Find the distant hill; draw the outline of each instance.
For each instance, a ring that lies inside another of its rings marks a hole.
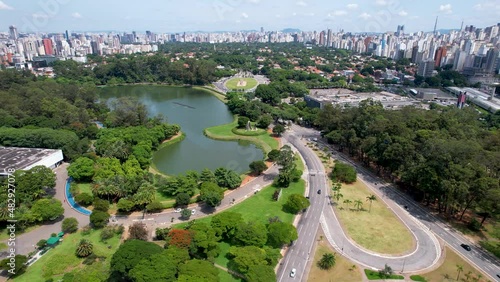
[[[302,31],[300,29],[292,28],[285,28],[287,29],[283,29],[282,32],[285,33],[297,33]]]

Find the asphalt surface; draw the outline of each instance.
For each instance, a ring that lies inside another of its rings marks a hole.
[[[422,206],[405,194],[399,191],[394,185],[386,183],[370,171],[354,162],[347,156],[334,150],[320,139],[319,132],[294,126],[295,131],[309,138],[317,138],[321,145],[331,149],[334,158],[350,164],[356,167],[359,178],[381,198],[385,201],[388,206],[405,222],[417,239],[418,245],[414,253],[405,255],[399,258],[393,258],[367,253],[348,240],[336,223],[335,216],[330,206],[326,205],[323,216],[322,226],[329,240],[336,249],[348,257],[368,267],[381,268],[386,262],[397,272],[410,272],[421,271],[435,263],[435,259],[443,249],[433,242],[433,237],[436,236],[478,268],[488,275],[492,281],[500,281],[496,275],[500,273],[500,261],[484,250],[479,246],[474,244],[442,220],[434,216],[427,208]],[[461,247],[462,243],[470,245],[472,250],[468,251]]]

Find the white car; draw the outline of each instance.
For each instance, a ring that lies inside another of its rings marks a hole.
[[[183,210],[180,208],[176,208],[174,211],[174,212],[179,213]]]
[[[293,268],[290,273],[290,277],[294,278],[296,274],[296,270],[297,269]]]
[[[196,212],[196,210],[194,209],[193,210],[192,208],[191,213],[193,216]]]

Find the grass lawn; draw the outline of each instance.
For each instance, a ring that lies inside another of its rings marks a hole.
[[[369,213],[369,202],[365,199],[371,194],[365,184],[360,181],[350,185],[343,185],[340,193],[344,196],[340,200],[336,211],[343,226],[348,234],[356,243],[369,250],[384,254],[400,254],[411,251],[415,245],[415,241],[413,236],[407,228],[385,204],[379,199],[372,202],[371,210]],[[355,200],[360,200],[364,203],[361,211],[355,210],[353,204]],[[348,205],[343,203],[344,200],[351,200],[353,203]]]
[[[331,248],[326,239],[322,239],[318,244],[316,250],[313,263],[310,270],[309,274],[308,281],[312,282],[319,281],[319,282],[324,281],[348,282],[357,281],[362,281],[362,275],[358,267],[350,261],[337,253]],[[334,267],[328,270],[323,270],[318,267],[317,263],[325,253],[335,253],[336,261]]]
[[[28,233],[43,225],[39,225],[37,224],[35,225],[27,227],[25,230],[16,230],[16,235],[25,234],[23,233]],[[7,229],[4,229],[0,230],[0,241],[6,240],[10,238],[10,231],[9,233]]]
[[[228,80],[225,84],[227,88],[232,90],[236,89],[240,89],[247,90],[251,89],[257,86],[258,84],[257,80],[256,80],[253,78],[235,78]],[[240,80],[247,82],[245,86],[237,86],[237,85]]]
[[[423,277],[428,281],[456,281],[458,274],[457,265],[461,265],[463,267],[463,271],[460,274],[460,279],[467,279],[465,275],[469,275],[472,280],[475,281],[471,278],[482,278],[476,281],[489,281],[483,275],[467,262],[452,250],[446,246],[445,251],[445,260],[441,266],[437,269],[431,272],[419,275]]]
[[[264,134],[257,136],[248,136],[238,135],[232,132],[232,129],[237,126],[237,116],[232,123],[206,128],[204,131],[205,135],[212,139],[221,140],[246,140],[251,142],[255,144],[265,151],[266,154],[273,149],[278,149],[279,145],[279,142],[269,134]]]
[[[220,280],[218,281],[223,282],[239,282],[243,281],[242,279],[233,277],[232,275],[220,269],[219,270],[219,274],[218,276]]]
[[[28,282],[37,281],[44,281],[50,278],[62,278],[63,274],[69,272],[74,273],[79,272],[78,277],[87,278],[81,281],[106,281],[109,274],[109,270],[111,257],[118,248],[120,241],[118,236],[113,237],[104,243],[100,241],[100,231],[93,231],[88,235],[82,235],[80,232],[73,234],[66,235],[61,243],[53,249],[50,250],[45,254],[36,262],[28,268],[26,272],[13,281],[24,281]],[[97,261],[90,265],[82,265],[83,259],[76,257],[75,252],[77,245],[82,238],[88,239],[93,243],[94,249],[94,253],[98,256],[103,256],[107,258],[102,261]]]
[[[391,279],[395,279],[404,280],[404,276],[393,274],[386,278],[384,276],[384,278],[380,276],[378,271],[368,270],[370,269],[365,269],[364,271],[366,275],[369,280],[380,280]]]
[[[220,242],[219,245],[221,251],[218,257],[216,258],[215,259],[215,263],[219,265],[227,268],[228,267],[227,264],[229,261],[230,260],[226,258],[226,254],[228,253],[229,249],[232,246],[228,243],[224,242]]]
[[[93,195],[91,187],[91,184],[89,183],[78,183],[77,185],[80,192],[81,193],[87,193],[91,195]]]

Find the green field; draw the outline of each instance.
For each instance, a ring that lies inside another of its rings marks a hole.
[[[235,134],[232,130],[237,127],[237,116],[235,119],[232,123],[211,127],[205,129],[204,131],[205,135],[212,139],[219,140],[244,140],[249,141],[255,144],[265,151],[266,154],[273,149],[279,149],[279,142],[269,134],[264,134],[256,136],[246,136]]]
[[[253,78],[235,78],[228,80],[225,85],[228,89],[233,90],[239,89],[248,90],[253,88],[257,86],[258,84],[257,80],[256,80]],[[242,80],[246,82],[246,86],[237,86],[237,85],[240,80]]]
[[[93,230],[89,235],[82,235],[80,232],[73,234],[66,235],[61,243],[53,249],[50,250],[45,254],[36,262],[27,269],[26,273],[14,279],[14,281],[24,281],[28,282],[37,281],[44,281],[50,278],[57,278],[53,281],[58,281],[66,273],[73,273],[80,277],[86,279],[80,281],[105,281],[109,275],[109,270],[111,257],[118,247],[120,242],[119,236],[116,236],[103,243],[100,239],[100,231]],[[97,261],[90,265],[83,264],[84,259],[76,257],[75,253],[76,247],[82,238],[88,239],[93,243],[94,249],[94,253],[98,256],[106,257],[103,261]]]
[[[366,199],[371,193],[363,182],[359,181],[351,185],[343,185],[340,193],[344,196],[340,200],[337,206],[337,212],[340,222],[344,227],[348,236],[352,238],[356,243],[369,250],[384,254],[400,254],[410,252],[415,246],[415,241],[413,236],[408,229],[385,204],[380,198],[372,202],[371,211],[369,211],[369,203]],[[353,203],[348,205],[343,203],[344,200],[349,200],[353,202],[360,199],[363,203],[362,210],[356,210]]]

